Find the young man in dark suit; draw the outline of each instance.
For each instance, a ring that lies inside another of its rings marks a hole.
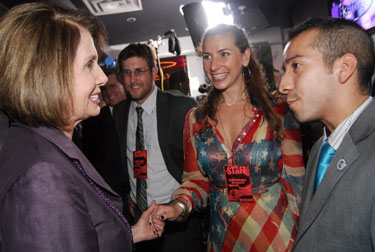
[[[342,19],[326,19],[322,18],[307,21],[292,32],[284,53],[285,72],[280,83],[279,91],[287,95],[286,100],[300,122],[320,120],[325,126],[323,136],[316,142],[311,151],[307,165],[299,230],[294,246],[294,251],[331,251],[343,252],[356,251],[375,251],[375,152],[373,146],[375,142],[375,104],[369,94],[369,85],[374,68],[374,46],[370,36],[358,24]]]
[[[146,206],[150,205],[152,200],[156,200],[157,204],[165,204],[169,202],[172,192],[178,187],[182,180],[184,155],[183,148],[183,130],[186,113],[197,103],[190,97],[163,92],[154,84],[158,71],[153,50],[145,44],[131,44],[120,52],[118,59],[121,77],[130,98],[116,105],[113,112],[116,127],[118,134],[124,166],[128,172],[131,190],[129,200],[130,209],[136,219],[140,216]],[[201,239],[200,224],[197,218],[192,217],[186,223],[167,223],[163,236],[153,242],[145,242],[142,247],[137,247],[137,251],[151,251],[174,252],[201,251]],[[137,126],[142,129],[142,148],[138,148]],[[143,177],[136,175],[135,168],[139,170]],[[140,161],[145,165],[139,165]],[[140,185],[142,179],[144,184]],[[142,111],[138,114],[137,110]]]

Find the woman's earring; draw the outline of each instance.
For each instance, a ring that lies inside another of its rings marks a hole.
[[[243,76],[246,80],[246,77],[249,78],[250,78],[251,72],[249,67],[244,67],[243,71],[242,74],[243,72]]]

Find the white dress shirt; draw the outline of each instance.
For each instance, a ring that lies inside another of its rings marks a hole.
[[[152,200],[156,200],[156,204],[164,204],[169,202],[173,191],[179,187],[179,184],[168,171],[163,158],[158,140],[156,103],[157,95],[157,88],[155,87],[153,92],[141,106],[144,110],[142,115],[144,130],[145,149],[147,150],[147,172],[148,176],[147,181],[147,197],[148,205],[151,205]],[[132,101],[130,107],[127,130],[127,147],[126,152],[131,192],[130,194],[133,201],[136,202],[136,180],[133,174],[133,153],[136,147],[136,136],[137,118],[136,107],[139,106],[136,102]]]

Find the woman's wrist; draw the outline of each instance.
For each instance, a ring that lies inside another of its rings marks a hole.
[[[133,242],[134,244],[140,241],[138,229],[137,224],[138,223],[134,224],[135,225],[131,226],[131,230],[133,237]]]
[[[187,205],[182,201],[178,199],[177,199],[170,201],[169,205],[174,206],[176,206],[183,210],[182,211],[180,215],[175,219],[175,221],[180,222],[184,222],[188,217],[189,213]]]

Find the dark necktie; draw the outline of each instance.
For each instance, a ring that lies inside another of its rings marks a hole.
[[[318,164],[315,181],[315,191],[316,191],[320,184],[329,166],[330,162],[334,155],[336,151],[334,149],[326,140],[321,147],[319,157]]]
[[[148,206],[147,201],[147,183],[145,178],[137,178],[136,193],[136,202],[139,209],[143,212],[147,207]],[[138,106],[136,107],[137,115],[137,119],[136,140],[136,150],[143,150],[145,149],[144,144],[143,123],[142,116],[143,111],[144,111],[142,107]]]

